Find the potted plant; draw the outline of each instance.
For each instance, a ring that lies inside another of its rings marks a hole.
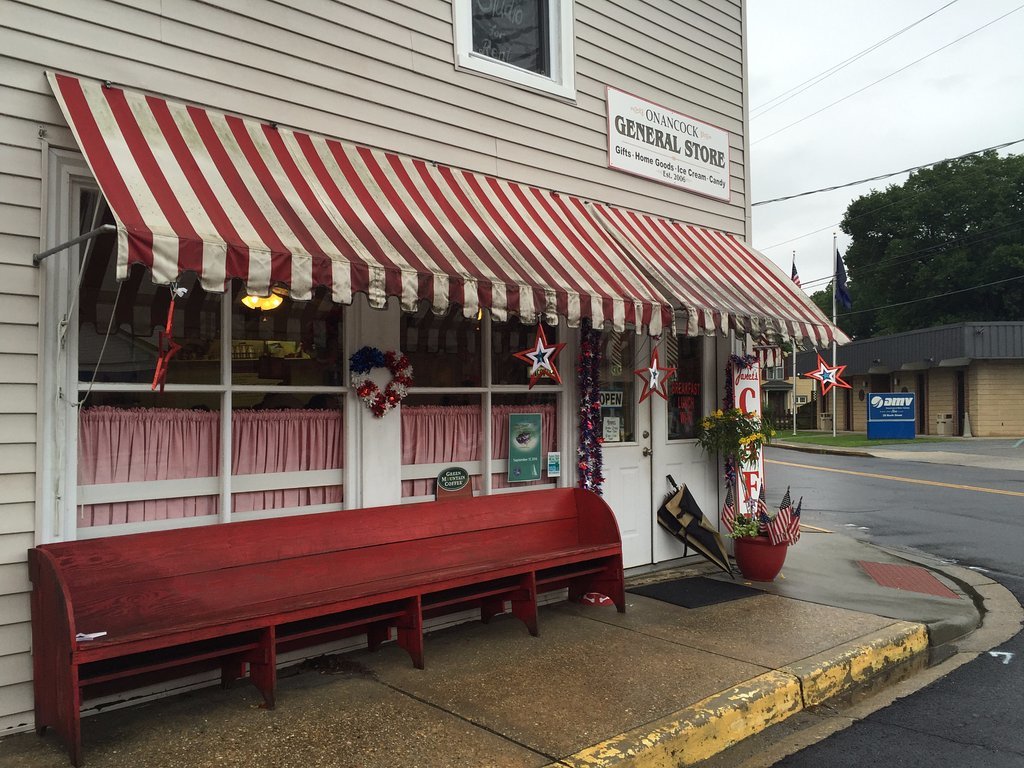
[[[724,456],[726,464],[726,481],[730,489],[734,488],[737,468],[756,463],[760,449],[771,442],[776,432],[766,420],[756,413],[742,411],[736,407],[715,411],[702,420],[697,436],[697,443],[708,453],[714,452]],[[767,511],[762,499],[745,499],[743,506],[747,509],[733,516],[723,512],[723,522],[729,535],[734,541],[734,553],[739,570],[748,580],[771,581],[778,575],[784,562],[789,540],[773,542],[766,531]],[[726,511],[731,513],[734,508],[731,489],[727,496]]]
[[[786,540],[775,543],[761,530],[762,526],[753,512],[738,514],[733,522],[732,529],[729,535],[734,541],[734,554],[737,565],[745,578],[752,581],[773,581],[782,569],[790,542]]]

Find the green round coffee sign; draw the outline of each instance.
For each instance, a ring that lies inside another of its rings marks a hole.
[[[439,490],[451,492],[459,491],[467,487],[470,481],[470,477],[468,471],[461,467],[450,467],[441,471],[437,477],[437,485]]]

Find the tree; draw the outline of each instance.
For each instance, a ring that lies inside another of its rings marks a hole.
[[[874,191],[851,202],[840,227],[854,239],[844,255],[854,306],[852,311],[839,310],[838,325],[849,334],[864,337],[964,321],[1024,320],[1024,156],[988,152],[944,163],[913,173],[905,183]],[[811,297],[831,314],[831,286]],[[975,287],[1006,280],[990,287]]]

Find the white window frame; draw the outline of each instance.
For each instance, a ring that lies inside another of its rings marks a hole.
[[[472,0],[453,0],[455,62],[457,68],[470,71],[513,83],[517,85],[563,98],[575,100],[574,11],[574,0],[548,0],[548,54],[552,73],[547,76],[532,72],[474,52],[472,36]]]
[[[38,510],[37,538],[40,543],[120,535],[144,531],[217,524],[225,522],[338,510],[338,503],[232,513],[232,494],[264,490],[335,485],[343,487],[346,499],[341,506],[349,508],[356,483],[347,370],[340,386],[283,386],[271,388],[273,392],[312,394],[326,392],[337,395],[342,405],[346,461],[343,468],[253,475],[232,475],[228,470],[211,477],[83,486],[77,485],[78,420],[76,403],[89,384],[78,380],[77,360],[78,348],[76,317],[70,317],[63,344],[59,342],[62,319],[78,311],[73,298],[78,258],[84,243],[53,255],[41,263],[42,298],[39,321],[43,347],[40,395],[41,431],[44,437],[38,450],[41,469],[37,488]],[[99,189],[83,157],[75,151],[44,147],[47,209],[42,213],[47,227],[44,247],[76,237],[81,192]],[[219,514],[79,528],[77,524],[78,505],[195,496],[219,496]],[[218,384],[166,384],[167,391],[217,392],[221,396],[221,414],[232,414],[232,393],[268,391],[268,387],[224,383],[231,380],[231,299],[229,291],[221,297],[221,378]],[[221,418],[221,467],[230,467],[231,418]],[[91,391],[150,391],[148,384],[94,384]],[[345,348],[351,346],[350,322],[343,327]]]

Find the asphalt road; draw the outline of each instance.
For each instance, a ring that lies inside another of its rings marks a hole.
[[[910,451],[905,460],[816,455],[770,448],[766,453],[770,505],[777,502],[788,484],[804,498],[804,522],[840,531],[892,549],[913,548],[984,571],[1024,602],[1024,472],[914,462]],[[900,700],[828,738],[776,763],[780,768],[863,768],[867,766],[1023,768],[1024,754],[1024,633],[995,650],[1010,653],[1012,657],[984,655],[912,695]]]

